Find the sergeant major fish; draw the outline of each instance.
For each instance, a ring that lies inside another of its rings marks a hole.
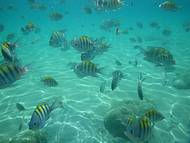
[[[148,140],[152,133],[152,128],[153,126],[150,120],[146,116],[139,118],[140,119],[133,117],[129,117],[127,121],[127,125],[126,129],[124,133],[133,143],[140,143],[144,142]]]
[[[12,63],[9,63],[5,64],[1,64],[0,67],[0,88],[2,88],[9,85],[13,83],[17,80],[20,79],[21,76],[27,71],[26,67],[22,67]]]
[[[96,41],[92,40],[90,37],[83,35],[83,36],[78,37],[80,38],[74,38],[71,42],[71,44],[73,47],[74,48],[80,52],[86,52],[94,50],[96,47]]]
[[[29,123],[28,124],[30,130],[35,130],[43,128],[45,126],[46,122],[49,118],[51,112],[55,109],[61,107],[59,108],[63,108],[63,103],[61,102],[56,101],[50,106],[49,104],[45,103],[41,103],[37,105],[32,115]]]
[[[124,6],[124,4],[123,0],[95,0],[95,2],[97,10],[114,10],[120,8],[123,4]]]
[[[12,62],[16,61],[16,57],[15,52],[16,44],[15,43],[5,42],[1,45],[1,52],[5,62]]]
[[[165,10],[171,11],[175,11],[183,7],[177,5],[176,3],[171,0],[167,0],[169,1],[166,1],[160,4],[159,7],[160,8],[161,8]]]
[[[117,70],[113,72],[112,75],[113,76],[112,79],[111,87],[112,91],[116,89],[120,80],[124,77],[123,73],[119,70]]]
[[[154,109],[150,109],[146,111],[144,115],[145,116],[150,119],[151,122],[153,123],[163,120],[165,118],[161,113]]]
[[[104,68],[98,68],[97,65],[90,61],[82,61],[84,62],[75,65],[74,68],[75,73],[80,77],[89,76],[97,76],[97,73],[101,73],[101,70]]]

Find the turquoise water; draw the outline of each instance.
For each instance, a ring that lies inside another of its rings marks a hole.
[[[173,80],[178,73],[183,73],[189,70],[190,62],[190,43],[189,41],[190,33],[184,30],[183,24],[190,21],[190,0],[176,0],[176,3],[183,7],[175,11],[167,11],[157,6],[164,1],[138,0],[124,0],[125,4],[120,9],[104,11],[99,11],[95,10],[93,0],[67,0],[62,4],[57,0],[35,0],[44,4],[48,8],[44,10],[31,9],[28,1],[0,0],[0,24],[4,25],[4,29],[0,34],[0,42],[4,42],[8,33],[15,33],[14,42],[18,39],[16,51],[18,57],[23,65],[32,64],[28,67],[28,71],[18,80],[8,87],[0,89],[0,140],[6,138],[11,138],[28,131],[28,123],[37,104],[43,102],[52,103],[56,98],[64,103],[64,109],[57,109],[51,113],[45,127],[40,130],[47,133],[48,143],[122,143],[131,141],[112,136],[104,126],[104,118],[111,108],[112,102],[116,101],[131,100],[140,100],[137,95],[137,79],[140,72],[142,72],[146,75],[146,79],[143,83],[143,88],[144,98],[154,103],[157,108],[166,118],[154,126],[154,138],[148,142],[153,143],[190,143],[190,89],[178,89],[172,86]],[[80,63],[80,53],[71,46],[65,51],[60,48],[54,48],[49,45],[49,40],[52,32],[56,31],[66,29],[65,34],[67,41],[71,41],[75,37],[84,35],[95,38],[105,37],[111,46],[107,51],[100,55],[97,55],[92,61],[100,67],[104,67],[102,73],[97,77],[88,76],[80,79],[71,68],[68,64],[73,62]],[[165,71],[163,67],[144,60],[141,53],[138,57],[139,50],[134,48],[135,44],[143,47],[150,46],[165,47],[172,53],[176,63],[173,71]],[[109,32],[105,31],[100,28],[102,22],[111,19],[115,19],[121,21],[120,29],[127,29],[129,34],[123,34],[115,35],[115,27]],[[120,70],[124,73],[124,77],[114,91],[111,90],[112,72],[116,70]],[[39,80],[45,75],[52,75],[57,81],[59,86],[53,87],[47,87]],[[32,22],[38,26],[40,30],[39,32],[31,32],[25,35],[20,28],[30,22]],[[49,18],[49,14],[55,11],[57,11],[63,14],[63,19],[58,21],[54,21]],[[128,39],[137,37],[141,37],[144,42],[137,44]],[[27,110],[19,112],[16,107],[16,103],[22,103]],[[149,24],[154,21],[158,22],[161,29],[153,29]],[[102,81],[106,81],[105,91],[102,94],[99,89]],[[162,30],[166,28],[171,30],[171,35],[167,36],[162,34]],[[92,14],[85,13],[84,8],[86,6],[92,7]],[[18,130],[19,124],[24,115],[22,130]],[[138,60],[138,64],[136,67],[128,62]],[[120,67],[114,63],[117,58],[122,64]],[[143,28],[139,28],[135,23],[140,22],[143,24]],[[163,80],[169,81],[164,87],[162,84]],[[129,5],[133,1],[133,6]],[[129,30],[131,26],[134,30]],[[1,55],[1,62],[3,60]]]

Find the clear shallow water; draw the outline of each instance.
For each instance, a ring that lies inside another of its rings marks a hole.
[[[155,139],[149,142],[162,143],[172,142],[185,143],[189,143],[190,103],[190,97],[189,90],[180,90],[173,88],[170,84],[166,86],[161,86],[162,76],[165,71],[161,67],[157,67],[153,64],[143,60],[143,54],[138,57],[138,66],[135,67],[127,62],[133,60],[139,51],[132,48],[135,44],[130,42],[129,38],[139,36],[143,39],[142,46],[152,45],[161,46],[164,41],[165,47],[171,51],[176,61],[175,70],[171,72],[167,73],[169,80],[173,78],[177,72],[183,72],[189,68],[190,58],[190,44],[189,42],[190,32],[184,32],[183,23],[190,20],[189,11],[189,1],[179,1],[180,4],[184,6],[182,10],[175,12],[169,12],[160,9],[148,0],[144,2],[134,1],[134,7],[124,6],[120,9],[116,11],[100,12],[93,11],[92,15],[84,14],[83,7],[90,3],[84,0],[79,1],[67,0],[63,5],[59,5],[57,1],[41,1],[48,5],[48,9],[43,11],[30,9],[28,3],[24,1],[14,1],[0,2],[3,9],[0,15],[0,23],[5,26],[5,30],[0,33],[1,42],[5,40],[6,35],[11,32],[17,34],[15,39],[19,38],[18,47],[16,50],[18,56],[24,65],[32,63],[29,67],[29,71],[19,80],[9,87],[0,90],[0,136],[12,137],[19,133],[18,128],[21,119],[24,114],[24,122],[23,131],[28,130],[28,124],[35,107],[38,103],[46,101],[51,102],[56,98],[60,98],[65,104],[65,108],[53,111],[46,125],[42,130],[48,133],[49,142],[88,143],[98,142],[107,143],[112,143],[127,142],[124,140],[112,137],[106,130],[104,126],[104,116],[109,110],[113,101],[132,100],[138,100],[136,88],[137,84],[137,78],[140,71],[144,73],[148,76],[143,85],[143,89],[145,98],[153,101],[158,109],[167,118],[155,126]],[[84,34],[96,38],[105,36],[112,46],[108,51],[96,57],[93,62],[104,68],[103,74],[98,77],[87,77],[80,79],[76,75],[68,65],[71,62],[80,62],[80,53],[71,47],[66,51],[62,51],[58,48],[53,48],[48,45],[49,38],[52,32],[61,29],[66,29],[66,37],[69,41],[76,37]],[[126,35],[117,35],[113,32],[105,32],[98,27],[103,21],[111,18],[120,19],[122,28],[135,28]],[[111,91],[110,87],[112,76],[112,71],[119,69],[125,74],[125,78],[121,80],[118,87],[115,91]],[[39,33],[31,33],[27,35],[23,35],[19,29],[29,21],[33,22],[39,26],[41,30]],[[43,85],[39,79],[44,75],[52,75],[59,83],[57,87],[50,88]],[[63,20],[57,21],[51,21],[47,15],[54,10],[64,13],[68,11],[69,13],[64,15]],[[23,112],[19,113],[14,104],[19,102],[23,103],[27,110]],[[150,28],[149,23],[153,21],[159,22],[161,29],[157,30]],[[162,36],[162,29],[168,27],[172,30],[171,36]],[[106,88],[104,93],[99,93],[99,86],[103,80],[106,80]],[[144,25],[143,29],[138,28],[135,23],[140,21]],[[123,65],[119,67],[115,64],[115,59],[119,59]],[[10,4],[14,6],[14,10],[9,10],[4,8]]]

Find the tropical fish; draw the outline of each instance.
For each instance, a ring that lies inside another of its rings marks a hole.
[[[115,63],[117,66],[121,66],[123,64],[118,60],[116,58]]]
[[[181,6],[179,6],[174,2],[171,0],[167,0],[169,1],[166,1],[160,4],[159,7],[160,8],[164,9],[165,10],[171,11],[175,11],[181,8]]]
[[[44,78],[43,76],[41,80],[44,84],[45,85],[46,85],[50,87],[53,87],[58,85],[58,83],[53,77],[49,76],[44,76]]]
[[[36,25],[32,22],[30,22],[25,25],[26,26],[21,27],[21,32],[22,30],[23,34],[27,34],[33,31],[36,32],[39,30]]]
[[[144,116],[145,116],[150,119],[151,122],[153,123],[163,120],[165,118],[161,113],[154,109],[149,109],[149,110],[145,112]]]
[[[64,30],[60,31],[56,31],[52,33],[49,41],[49,45],[52,47],[64,47],[64,49],[68,49],[68,43],[65,37]]]
[[[150,120],[145,116],[143,117],[138,119],[133,117],[129,117],[127,121],[127,125],[126,129],[124,133],[131,141],[135,143],[139,143],[144,142],[148,140],[152,133],[152,128],[153,126]]]
[[[84,61],[81,63],[77,64],[74,66],[74,70],[76,74],[82,77],[85,76],[97,76],[97,73],[101,73],[102,68],[98,68],[97,65],[90,61]]]
[[[144,59],[148,61],[157,64],[155,65],[164,66],[168,66],[175,65],[175,61],[172,54],[165,48],[161,47],[154,47],[150,46],[149,45],[148,50],[147,49],[144,53]]]
[[[23,105],[20,103],[16,103],[16,108],[20,111],[22,111],[26,110],[24,106],[25,105]]]
[[[123,77],[124,77],[123,73],[119,70],[117,70],[113,72],[112,75],[113,76],[112,79],[111,87],[112,91],[116,89],[118,85],[118,84]]]
[[[146,79],[142,77],[142,73],[140,73],[138,79],[137,89],[138,97],[141,99],[139,100],[143,100],[144,97],[142,87],[142,82]]]
[[[13,62],[17,60],[16,58],[15,49],[17,45],[15,44],[17,43],[4,42],[1,46],[1,52],[5,62]]]
[[[89,61],[95,58],[96,52],[94,48],[93,50],[92,50],[85,52],[81,53],[81,61]]]
[[[74,48],[80,52],[86,52],[91,51],[95,49],[96,44],[94,40],[91,40],[93,39],[89,37],[84,35],[85,36],[81,36],[78,38],[76,38],[71,41],[71,44],[73,47]]]
[[[0,86],[1,88],[11,84],[15,82],[16,80],[20,79],[20,78],[26,71],[27,70],[26,67],[22,67],[12,63],[8,63],[6,64],[1,64],[0,67]]]
[[[97,10],[115,10],[119,8],[124,5],[124,4],[123,0],[95,0],[95,3]]]
[[[46,123],[46,122],[49,118],[50,114],[54,109],[59,108],[63,108],[63,103],[59,101],[55,101],[51,106],[49,104],[45,103],[41,103],[37,105],[31,117],[30,121],[28,125],[29,125],[29,129],[34,130],[40,129],[44,127]]]

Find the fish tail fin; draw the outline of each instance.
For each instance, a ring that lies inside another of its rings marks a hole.
[[[103,74],[103,69],[104,71],[105,67],[102,67],[98,69],[98,73]]]
[[[64,108],[64,104],[63,103],[60,99],[56,99],[52,104],[50,107],[51,111],[57,108]]]

